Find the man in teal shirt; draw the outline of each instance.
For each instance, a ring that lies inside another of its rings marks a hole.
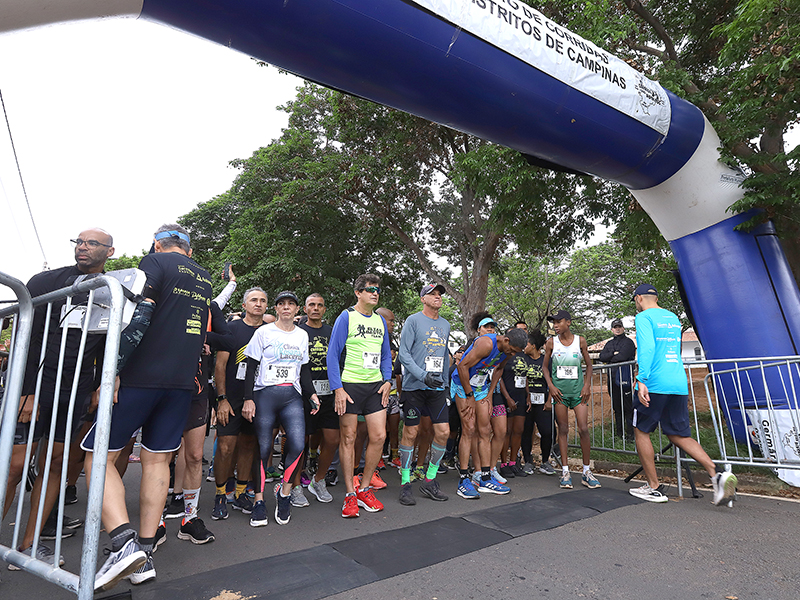
[[[647,482],[642,487],[629,490],[631,495],[652,502],[661,503],[669,501],[659,488],[650,433],[660,425],[672,444],[687,453],[706,469],[711,479],[714,490],[713,504],[720,505],[732,500],[735,494],[737,479],[731,472],[717,472],[715,464],[691,434],[688,406],[688,384],[681,357],[681,324],[676,315],[658,306],[658,296],[655,288],[649,284],[643,284],[636,288],[633,298],[638,312],[635,321],[638,357],[638,369],[637,382],[638,398],[634,399],[634,420],[636,447]]]

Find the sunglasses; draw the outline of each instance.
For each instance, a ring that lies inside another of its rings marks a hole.
[[[370,286],[366,287],[359,291],[365,292],[363,291],[370,293],[375,293],[380,294],[381,292],[381,288],[377,286]]]

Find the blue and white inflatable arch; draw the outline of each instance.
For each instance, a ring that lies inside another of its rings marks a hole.
[[[673,249],[698,333],[709,358],[797,355],[800,342],[800,294],[773,228],[769,224],[747,234],[733,229],[749,215],[730,216],[725,209],[742,196],[742,176],[719,162],[718,137],[699,109],[649,80],[612,55],[549,20],[517,0],[178,0],[2,0],[2,30],[10,30],[69,20],[131,15],[158,22],[224,44],[317,82],[474,134],[553,164],[623,183],[650,215]],[[738,438],[744,434],[744,419],[736,402],[730,407],[730,422]],[[755,399],[763,406],[764,388],[759,383],[749,390],[744,409],[753,408]],[[774,409],[787,408],[788,399],[771,397]]]

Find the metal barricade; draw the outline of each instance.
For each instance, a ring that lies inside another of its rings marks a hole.
[[[694,437],[711,454],[716,464],[727,470],[734,466],[769,468],[790,485],[800,486],[800,405],[798,401],[800,386],[800,356],[790,356],[688,361],[684,362],[689,392],[689,408]],[[632,380],[636,373],[636,362],[593,365],[592,394],[589,404],[589,426],[592,451],[636,456],[634,441],[618,428],[613,417],[614,407],[608,383],[616,368],[628,369]],[[658,438],[654,443],[657,461],[674,460],[678,473],[694,460],[674,450],[659,427],[656,431]],[[570,413],[570,448],[579,447],[579,438],[573,417]],[[700,430],[709,428],[708,421],[716,444],[706,439],[701,441]],[[682,479],[678,477],[678,494],[682,495]],[[554,438],[554,452],[558,444]]]
[[[125,300],[120,282],[111,277],[101,276],[81,281],[71,286],[31,299],[26,287],[13,277],[0,273],[0,284],[12,288],[19,301],[11,307],[0,309],[0,318],[16,314],[9,358],[7,384],[0,408],[0,507],[4,506],[24,375],[30,347],[34,308],[38,306],[48,306],[43,340],[47,340],[53,302],[66,301],[65,319],[77,305],[72,305],[71,300],[76,294],[89,294],[82,323],[79,352],[67,408],[67,424],[72,423],[83,355],[88,334],[91,312],[98,304],[95,300],[95,290],[106,286],[110,295],[109,316],[99,392],[95,446],[87,503],[80,569],[78,574],[64,570],[59,566],[64,509],[63,501],[57,503],[55,550],[51,562],[35,558],[43,519],[43,502],[39,503],[34,538],[30,551],[18,552],[25,492],[24,476],[20,487],[11,546],[0,545],[0,558],[18,568],[32,573],[77,594],[79,600],[88,600],[93,597],[111,417],[116,374],[116,366]],[[68,329],[62,330],[49,439],[53,439],[58,411],[65,407],[59,400]],[[60,478],[60,499],[64,499],[72,431],[67,426]],[[42,495],[46,492],[54,444],[48,444],[42,476]],[[43,371],[40,367],[37,378],[32,415],[37,414]],[[27,469],[31,459],[31,446],[27,444],[24,464]],[[33,439],[35,419],[31,419],[28,440]],[[43,343],[39,363],[43,361],[47,343]]]

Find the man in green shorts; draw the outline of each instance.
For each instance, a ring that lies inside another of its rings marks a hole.
[[[561,310],[547,319],[552,321],[556,335],[546,341],[543,365],[543,373],[552,398],[558,425],[558,440],[562,464],[561,488],[572,489],[572,484],[568,464],[568,436],[569,430],[568,409],[574,410],[579,434],[583,463],[582,484],[592,489],[602,487],[590,471],[590,442],[588,426],[588,404],[591,394],[592,363],[585,338],[577,336],[570,331],[571,315],[567,310]],[[582,359],[586,366],[585,378],[581,365]]]

